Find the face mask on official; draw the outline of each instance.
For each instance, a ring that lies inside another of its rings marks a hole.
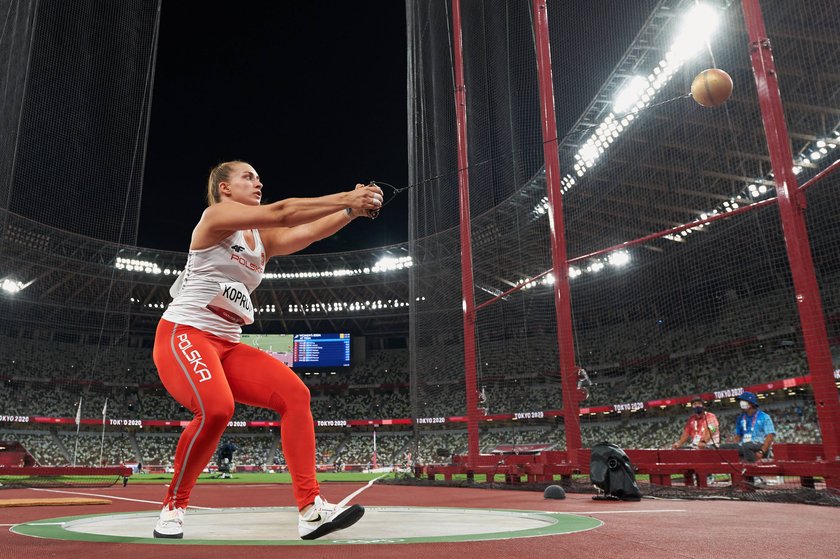
[[[746,401],[742,400],[740,400],[739,403],[742,410],[748,410],[750,406],[750,403]]]
[[[692,409],[696,415],[702,415],[704,411],[704,407],[702,406],[694,406]]]

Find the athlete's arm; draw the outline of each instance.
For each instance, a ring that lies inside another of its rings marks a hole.
[[[293,254],[305,248],[314,242],[324,239],[334,234],[348,224],[354,219],[365,213],[352,209],[349,213],[345,210],[338,211],[314,221],[293,227],[276,227],[259,231],[268,257]],[[367,187],[359,183],[356,187],[357,191]]]
[[[371,186],[359,188],[349,192],[345,192],[314,198],[291,198],[260,206],[251,206],[232,201],[216,204],[207,208],[194,231],[190,249],[195,250],[212,246],[233,232],[239,230],[285,227],[294,227],[313,222],[349,207],[355,212],[362,212],[381,208],[382,194],[380,187]]]
[[[293,227],[283,227],[260,230],[260,235],[266,250],[267,257],[293,254],[305,248],[314,242],[328,237],[341,229],[353,219],[344,209],[313,222]]]

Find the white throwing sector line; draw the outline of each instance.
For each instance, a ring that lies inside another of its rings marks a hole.
[[[68,491],[48,489],[29,488],[31,490],[36,491],[56,493],[69,494],[104,498],[127,501],[152,504],[161,505],[160,501],[154,501],[121,497],[110,495]],[[214,510],[210,507],[202,507],[190,505],[187,507],[193,509]]]
[[[384,474],[380,476],[371,480],[364,486],[360,488],[346,497],[336,505],[337,508],[341,508],[354,497],[359,494],[363,491],[372,486],[373,483],[387,476],[389,474]]]

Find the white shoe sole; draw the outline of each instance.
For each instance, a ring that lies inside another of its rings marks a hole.
[[[335,531],[347,528],[351,526],[360,520],[366,511],[361,505],[355,504],[345,510],[330,521],[323,524],[308,534],[301,536],[302,540],[313,540],[324,536]]]
[[[183,532],[175,534],[165,534],[161,533],[154,529],[153,534],[155,538],[176,539],[182,539],[183,537]]]

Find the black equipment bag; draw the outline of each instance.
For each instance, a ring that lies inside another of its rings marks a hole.
[[[624,451],[619,447],[611,443],[603,442],[596,445],[591,449],[590,472],[590,478],[593,484],[604,491],[605,498],[618,499],[629,501],[639,501],[641,497],[641,492],[635,480],[635,469]]]

